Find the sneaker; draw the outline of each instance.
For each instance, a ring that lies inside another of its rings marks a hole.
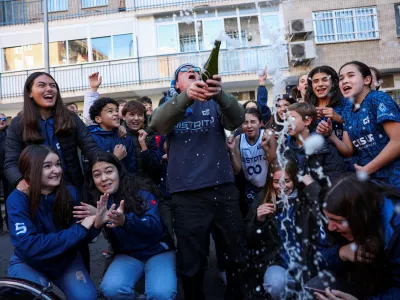
[[[219,277],[225,287],[227,285],[227,281],[226,272],[224,271],[219,271]]]
[[[90,242],[90,243],[94,243],[98,241],[98,237],[96,237],[91,241]]]

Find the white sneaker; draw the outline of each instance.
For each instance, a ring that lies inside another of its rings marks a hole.
[[[228,285],[227,284],[227,281],[226,272],[224,271],[219,271],[219,277],[221,280],[224,286]]]

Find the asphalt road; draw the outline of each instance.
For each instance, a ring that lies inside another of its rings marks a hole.
[[[224,292],[224,288],[218,276],[218,272],[215,255],[214,246],[212,242],[210,252],[210,267],[205,276],[205,289],[207,300],[218,300],[223,299]],[[92,280],[98,285],[104,266],[104,258],[103,251],[107,249],[107,242],[101,234],[99,237],[97,242],[90,244],[91,258]],[[13,252],[13,247],[10,241],[8,232],[0,237],[0,277],[7,277],[7,269],[9,260]],[[179,287],[177,300],[183,300],[182,289]]]

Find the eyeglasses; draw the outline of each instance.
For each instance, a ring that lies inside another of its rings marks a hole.
[[[0,118],[0,121],[7,121],[7,118]]]
[[[182,68],[178,71],[183,72],[188,72],[189,70],[193,70],[193,71],[198,73],[199,75],[201,71],[202,70],[198,67],[184,67]]]

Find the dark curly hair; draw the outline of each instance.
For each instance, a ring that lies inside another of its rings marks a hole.
[[[89,110],[90,117],[95,123],[95,118],[98,116],[100,116],[100,114],[103,108],[108,104],[113,104],[118,108],[119,106],[117,101],[111,98],[104,97],[95,101]]]

